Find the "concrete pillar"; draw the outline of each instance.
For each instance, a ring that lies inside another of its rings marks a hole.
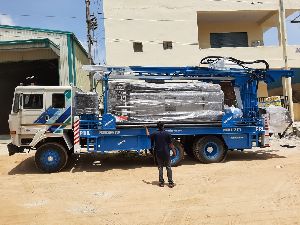
[[[279,28],[280,36],[280,43],[282,48],[284,64],[284,69],[288,69],[287,47],[287,40],[286,29],[285,18],[286,18],[285,14],[285,10],[283,0],[279,0],[279,24],[280,30]],[[293,100],[292,95],[292,89],[291,78],[282,78],[283,94],[284,96],[288,96],[289,106],[291,117],[294,122]]]

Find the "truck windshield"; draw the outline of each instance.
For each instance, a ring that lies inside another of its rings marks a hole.
[[[20,99],[20,94],[18,93],[16,93],[14,97],[13,110],[14,113],[18,113],[20,108],[19,106],[21,105],[19,105]]]

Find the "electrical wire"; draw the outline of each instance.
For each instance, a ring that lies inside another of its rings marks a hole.
[[[300,15],[300,13],[297,17],[290,21],[292,23],[300,23]],[[298,19],[299,17],[299,20],[296,19]]]
[[[163,23],[168,22],[194,22],[194,20],[180,19],[153,19],[131,18],[120,18],[104,17],[103,14],[103,1],[101,0],[94,0],[93,2],[94,6],[97,10],[94,13],[96,16],[98,20],[106,20],[129,21],[138,21],[159,22]],[[253,5],[257,5],[272,4],[274,5],[274,2],[256,1],[234,0],[203,0],[205,1],[218,3],[220,2],[241,3],[245,3]],[[145,43],[163,45],[162,41],[154,41],[148,40],[144,41],[132,40],[127,40],[119,38],[115,38],[113,39],[105,39],[110,42],[116,42],[114,43],[121,42],[141,42]],[[97,46],[103,45],[104,48],[105,44],[106,43],[101,43],[100,39],[101,40],[105,40],[104,36],[103,38],[97,38],[104,35],[104,29],[97,29],[95,33],[94,37],[96,40]],[[177,45],[188,46],[198,46],[198,42],[192,43],[175,42],[171,42]],[[56,18],[60,18],[63,16],[49,15],[44,15],[42,17],[48,18],[49,19]],[[22,14],[18,16],[25,17],[29,17],[36,16],[38,15],[26,14]],[[67,16],[63,18],[76,19],[81,19],[80,17],[74,16]],[[0,15],[10,16],[10,14],[4,13],[0,13]],[[289,22],[295,21],[298,17],[299,19],[300,15],[293,20]],[[96,55],[99,51],[93,53]]]
[[[97,18],[100,20],[108,20],[127,21],[139,21],[158,22],[194,22],[194,20],[178,19],[152,19],[132,18],[118,18],[106,17]],[[211,2],[215,2],[219,3],[221,2],[240,3],[246,3],[252,5],[274,4],[274,2],[254,1],[236,0],[203,0],[206,1]],[[97,15],[103,15],[102,9],[100,9],[100,4],[101,0],[94,0],[93,2],[97,7]],[[51,15],[45,15],[40,17],[53,18],[61,18],[61,16]],[[20,17],[31,17],[36,16],[38,15],[26,14],[21,14]],[[63,18],[76,19],[82,19],[74,15],[72,16],[67,16]],[[8,16],[12,16],[9,14],[5,13],[1,13],[0,15]]]
[[[117,42],[115,43],[122,42],[126,42],[130,43],[139,42],[150,44],[157,44],[162,45],[163,43],[162,41],[154,40],[137,40],[116,38],[111,39],[109,38],[104,38],[110,42]],[[186,46],[198,46],[198,42],[190,43],[176,42],[172,42],[172,44],[174,44]]]
[[[40,16],[38,17],[53,18],[62,18],[77,19],[82,19],[76,16],[64,16],[48,15],[42,15],[44,16]],[[21,14],[16,16],[25,17],[34,17],[39,15],[25,14]],[[11,14],[5,13],[0,13],[0,15],[5,16],[12,16]]]

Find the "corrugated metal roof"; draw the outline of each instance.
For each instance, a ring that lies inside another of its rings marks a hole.
[[[46,38],[47,39],[36,39],[22,40],[4,41],[0,41],[0,51],[7,50],[19,49],[46,48],[51,48],[59,57],[60,53],[60,49],[59,46],[55,44],[50,40]]]
[[[9,29],[20,30],[41,32],[48,33],[62,34],[67,35],[71,35],[72,38],[84,53],[87,57],[88,55],[88,53],[87,52],[75,35],[74,33],[68,31],[54,30],[50,29],[36,28],[28,27],[14,26],[4,25],[0,25],[0,29]]]
[[[0,25],[0,28],[8,29],[21,30],[25,30],[41,32],[51,33],[64,34],[70,34],[75,35],[71,32],[67,31],[55,30],[39,28],[26,27],[16,26],[4,25]]]

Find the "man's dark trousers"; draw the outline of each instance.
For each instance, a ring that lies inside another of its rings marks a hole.
[[[163,167],[166,167],[168,180],[169,183],[173,183],[172,174],[171,166],[170,157],[164,157],[156,156],[157,162],[159,173],[159,181],[160,183],[164,183],[163,172]]]

